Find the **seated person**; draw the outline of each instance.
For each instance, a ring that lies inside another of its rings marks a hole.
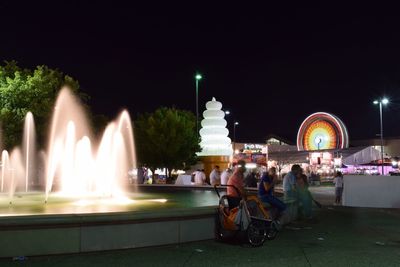
[[[274,167],[270,167],[272,168],[269,168],[268,172],[263,175],[259,186],[259,190],[258,192],[259,198],[263,203],[267,203],[272,206],[272,207],[277,209],[277,213],[275,217],[276,220],[279,220],[282,215],[283,211],[286,210],[286,204],[274,196],[273,197],[274,186],[277,178],[276,177],[276,168]]]
[[[230,208],[238,205],[240,201],[240,197],[245,197],[244,178],[244,174],[246,170],[245,163],[243,160],[239,160],[234,172],[233,173],[229,178],[227,184],[227,191],[228,201],[231,200],[229,204]],[[237,190],[234,188],[236,186]],[[238,190],[239,192],[236,191]]]
[[[308,184],[306,175],[302,174],[299,174],[296,179],[297,195],[298,200],[302,205],[303,209],[302,209],[304,217],[308,219],[312,219],[312,201],[313,199],[311,194],[309,190],[308,189],[309,185]]]

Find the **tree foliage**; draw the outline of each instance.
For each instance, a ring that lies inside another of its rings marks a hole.
[[[135,130],[136,147],[139,163],[143,165],[147,165],[152,170],[165,167],[168,171],[169,177],[172,169],[182,169],[196,162],[196,152],[200,152],[199,138],[196,132],[196,118],[191,112],[180,110],[173,108],[167,108],[163,107],[158,109],[153,113],[147,113],[140,115],[134,124]]]
[[[77,92],[79,88],[79,83],[71,77],[62,73],[57,69],[51,69],[46,66],[38,66],[33,70],[20,68],[15,61],[8,62],[6,60],[3,65],[0,65],[0,119],[3,130],[3,142],[7,148],[20,143],[23,129],[23,121],[27,112],[30,111],[34,114],[36,127],[39,139],[43,140],[50,118],[52,109],[59,90],[65,85],[70,87],[72,91]]]

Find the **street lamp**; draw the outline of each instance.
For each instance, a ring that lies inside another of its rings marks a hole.
[[[198,92],[199,82],[202,78],[202,75],[198,73],[195,75],[196,89],[196,131],[198,136],[199,134],[199,118],[198,101]]]
[[[232,113],[228,110],[225,110],[224,112],[226,116],[228,116]],[[228,131],[230,127],[229,124],[228,119],[226,117],[227,125],[227,126]]]
[[[239,125],[239,122],[235,121],[234,124],[234,131],[233,146],[233,150],[235,153],[235,149],[236,137],[236,126]]]
[[[389,100],[386,98],[384,98],[380,100],[374,100],[373,103],[374,104],[376,105],[379,104],[380,116],[380,128],[381,146],[381,168],[382,174],[380,175],[384,175],[384,154],[383,137],[383,124],[382,109],[382,105],[385,105],[389,103]]]

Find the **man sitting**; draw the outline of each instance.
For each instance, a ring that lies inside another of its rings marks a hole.
[[[296,164],[295,164],[291,166],[291,171],[290,171],[284,176],[283,181],[283,185],[284,199],[295,199],[297,198],[296,185],[296,180],[298,175],[302,174],[302,169],[300,165]]]
[[[279,220],[283,212],[286,208],[286,204],[284,203],[273,195],[274,187],[276,180],[276,168],[274,167],[270,167],[272,168],[269,168],[268,172],[263,175],[259,186],[259,190],[258,192],[259,198],[263,203],[267,203],[271,205],[272,207],[277,209],[277,213],[275,217],[276,220]]]

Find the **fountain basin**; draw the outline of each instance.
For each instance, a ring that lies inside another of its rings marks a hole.
[[[143,199],[167,199],[165,203],[156,201],[150,205],[138,206],[134,204],[120,205],[112,205],[107,212],[93,212],[93,206],[88,205],[80,208],[78,213],[68,213],[71,209],[70,202],[51,203],[50,197],[47,208],[38,209],[30,213],[18,214],[23,209],[22,200],[29,202],[28,198],[40,199],[41,195],[29,194],[16,199],[14,208],[8,207],[9,214],[5,214],[4,202],[0,204],[1,215],[0,220],[0,257],[7,257],[75,253],[164,245],[209,239],[213,237],[213,231],[215,208],[218,202],[217,195],[208,188],[201,189],[166,187],[159,188],[158,192],[146,193],[142,195]],[[134,193],[128,196],[137,196],[141,195]],[[50,208],[54,204],[57,208]],[[53,213],[56,209],[59,213]],[[36,202],[32,207],[36,207]]]
[[[0,202],[0,257],[28,256],[57,254],[78,253],[176,244],[214,238],[214,218],[218,199],[212,187],[208,186],[199,187],[164,185],[143,185],[138,187],[141,193],[132,193],[127,196],[139,201],[134,203],[103,205],[91,205],[75,206],[65,199],[52,203],[53,195],[49,198],[49,203],[45,205],[41,202],[33,204],[28,213],[23,203],[29,203],[29,197],[38,200],[43,201],[43,194],[22,195],[14,200],[14,209],[7,203]],[[297,203],[293,201],[286,202],[288,210],[283,222],[284,224],[297,218]],[[155,201],[162,199],[167,202]],[[141,200],[143,205],[137,205]],[[24,215],[17,213],[25,211]]]

